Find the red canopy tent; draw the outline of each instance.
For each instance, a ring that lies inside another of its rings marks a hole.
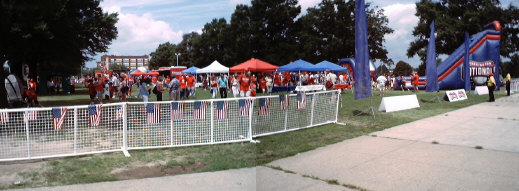
[[[135,76],[139,75],[143,75],[147,74],[139,70],[134,71],[136,72],[129,74]]]
[[[274,72],[279,67],[261,60],[253,58],[251,58],[251,59],[240,64],[230,68],[229,71],[231,73],[235,73],[247,71],[256,72]]]
[[[152,72],[145,73],[145,75],[152,75],[156,76],[160,74],[156,71],[152,71]]]

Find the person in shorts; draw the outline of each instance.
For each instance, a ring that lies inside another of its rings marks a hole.
[[[377,83],[377,87],[379,90],[380,96],[385,96],[386,85],[387,79],[384,75],[381,75],[376,79]]]
[[[249,97],[251,92],[250,91],[250,72],[246,72],[241,75],[240,75],[238,79],[240,86],[240,96],[243,97]]]

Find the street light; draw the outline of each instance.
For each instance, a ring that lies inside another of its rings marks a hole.
[[[175,53],[177,61],[177,67],[178,65],[178,57],[182,54],[179,53]]]

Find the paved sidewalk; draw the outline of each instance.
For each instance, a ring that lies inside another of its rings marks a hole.
[[[501,98],[493,103],[483,103],[469,107],[373,133],[369,136],[364,136],[344,141],[269,163],[266,167],[261,167],[143,179],[41,188],[35,190],[357,190],[361,189],[378,190],[499,190],[519,190],[519,108],[519,93],[509,97]],[[477,145],[484,149],[475,149]]]

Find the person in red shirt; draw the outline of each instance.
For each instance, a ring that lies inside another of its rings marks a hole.
[[[418,90],[419,76],[417,73],[415,73],[412,79],[413,79],[414,92],[417,93],[418,93],[419,89]]]
[[[187,98],[187,81],[184,73],[179,79],[180,83],[181,95],[181,99],[183,99]]]
[[[29,89],[29,90],[34,91],[36,91],[37,85],[34,81],[35,80],[31,78],[29,81],[28,85]]]
[[[265,94],[266,92],[267,81],[266,80],[264,76],[262,76],[259,81],[261,90],[262,90],[262,93]]]
[[[193,75],[191,74],[190,73],[186,80],[187,81],[188,95],[186,96],[194,98],[195,96],[195,79]]]
[[[31,107],[36,106],[43,107],[38,101],[37,94],[33,91],[28,89],[24,89],[21,95],[23,100],[26,102],[27,106],[27,107]]]
[[[277,73],[274,75],[274,85],[277,86],[281,86],[281,78],[280,80],[281,75]]]
[[[256,83],[251,83],[250,88],[250,93],[251,97],[255,97],[256,95],[256,87],[257,89]]]
[[[102,80],[102,78],[95,78],[94,80],[94,84],[93,84],[95,88],[96,92],[97,98],[100,104],[102,104],[104,88],[104,84]]]
[[[289,86],[290,80],[291,80],[291,76],[289,72],[285,72],[283,78],[283,86]]]
[[[240,84],[240,96],[243,97],[249,97],[251,92],[250,91],[250,72],[247,72],[239,76],[238,80]]]

